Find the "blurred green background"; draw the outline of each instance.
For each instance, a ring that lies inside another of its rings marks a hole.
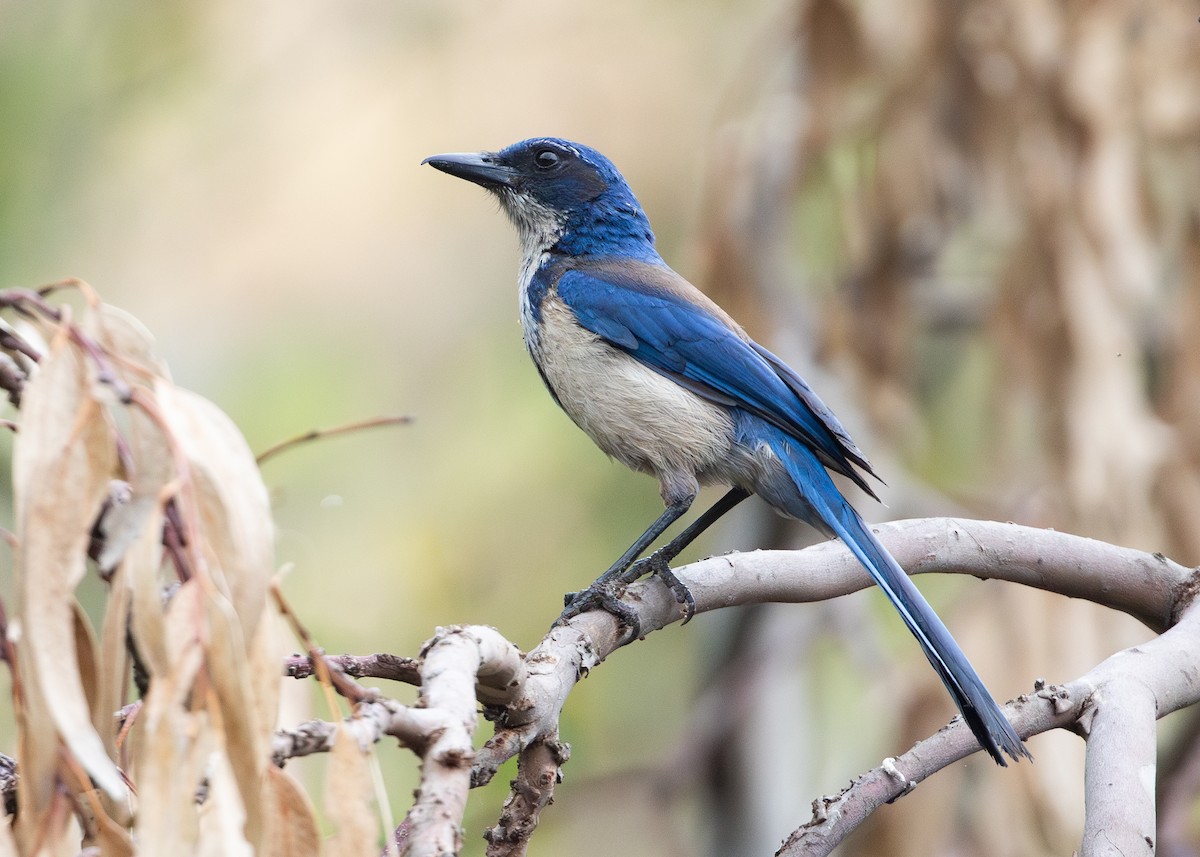
[[[491,623],[525,649],[538,641],[569,591],[590,582],[661,509],[654,482],[608,462],[551,402],[523,351],[516,311],[517,242],[493,202],[477,189],[417,165],[430,153],[497,148],[531,135],[562,135],[600,148],[624,171],[651,217],[664,256],[805,371],[892,484],[874,518],[951,513],[1057,526],[1197,561],[1195,373],[1196,161],[1194,14],[1181,3],[1112,4],[1094,15],[1054,4],[737,3],[721,0],[566,4],[531,0],[114,3],[0,3],[0,284],[29,287],[76,275],[150,326],[177,381],[213,399],[235,419],[256,451],[305,431],[384,414],[412,414],[414,424],[310,444],[267,463],[289,599],[329,652],[414,654],[439,624]],[[762,853],[808,817],[807,801],[945,721],[952,712],[936,687],[923,697],[924,663],[873,592],[835,604],[702,617],[620,652],[578,687],[564,712],[563,735],[575,752],[531,853]],[[1050,764],[1012,780],[1032,832],[1005,845],[969,812],[951,819],[943,800],[994,800],[991,769],[976,760],[962,765],[957,786],[924,789],[884,815],[915,818],[905,835],[881,822],[846,853],[1060,853],[1079,827],[1077,741],[1053,735],[1032,748]],[[957,581],[921,582],[947,614],[966,604],[965,645],[1000,699],[1027,690],[1035,676],[1066,680],[1141,632]],[[791,544],[802,538],[749,504],[695,551]],[[505,773],[469,809],[466,854],[482,854],[481,830],[495,821],[507,780]],[[379,747],[395,813],[402,816],[416,773],[405,752]],[[736,685],[720,667],[759,654],[772,664]],[[285,712],[291,721],[329,714],[300,688]],[[317,784],[321,760],[293,764]]]

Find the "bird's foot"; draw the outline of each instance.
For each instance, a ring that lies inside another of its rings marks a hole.
[[[629,629],[625,643],[640,637],[640,620],[635,609],[621,601],[619,596],[624,591],[624,583],[617,581],[602,581],[598,580],[582,591],[569,593],[564,596],[565,608],[553,626],[563,625],[576,616],[594,609],[598,609],[608,612],[616,618],[622,627]]]
[[[630,583],[644,576],[651,575],[657,576],[671,591],[675,599],[684,609],[684,618],[682,624],[687,624],[695,613],[695,600],[687,586],[676,576],[669,566],[669,560],[660,552],[656,552],[633,564],[620,578],[623,584]]]

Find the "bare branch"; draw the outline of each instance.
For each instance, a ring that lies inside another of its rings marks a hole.
[[[345,675],[357,678],[375,678],[392,680],[412,685],[419,685],[421,681],[419,660],[385,653],[378,653],[364,656],[344,655],[336,656],[324,655],[326,662],[336,664]],[[311,657],[297,654],[285,659],[284,674],[289,677],[300,679],[308,678],[316,674]]]
[[[467,789],[488,782],[504,762],[517,755],[519,771],[499,822],[486,833],[490,857],[523,855],[570,752],[557,736],[559,715],[575,683],[626,641],[614,617],[595,610],[554,629],[525,658],[493,629],[480,627],[440,629],[418,662],[379,656],[330,658],[348,674],[422,681],[421,701],[414,708],[373,696],[360,702],[350,723],[363,743],[394,735],[423,757],[422,783],[407,821],[410,854],[435,854],[459,849]],[[1137,768],[1153,761],[1153,718],[1200,699],[1200,609],[1171,626],[1194,595],[1194,572],[1163,557],[1071,535],[1009,524],[930,518],[879,526],[880,538],[909,572],[942,571],[1011,581],[1093,601],[1133,615],[1163,635],[1149,643],[1113,656],[1077,681],[1036,691],[1009,704],[1007,712],[1018,731],[1026,737],[1059,727],[1092,732],[1088,763],[1113,771],[1107,757],[1133,742],[1152,751],[1127,756]],[[740,603],[820,601],[867,587],[871,582],[840,542],[828,542],[800,551],[759,551],[712,558],[675,570],[695,594],[698,613]],[[930,775],[979,749],[968,729],[958,719],[905,754],[859,777],[843,793],[814,802],[814,819],[792,835],[780,853],[790,855],[826,854],[880,805],[901,797]],[[1144,842],[1145,830],[1153,831],[1153,794],[1144,790],[1138,771],[1114,785],[1102,779],[1108,800],[1089,801],[1089,828],[1101,831],[1096,841]],[[683,617],[672,595],[656,579],[630,587],[625,597],[648,633]],[[329,748],[335,725],[316,721],[276,736],[275,761]],[[498,721],[495,734],[476,754],[470,749],[478,699]],[[311,670],[307,658],[290,658],[287,673],[299,677]]]
[[[1023,739],[1057,727],[1089,733],[1087,807],[1083,855],[1110,852],[1089,850],[1124,843],[1126,854],[1153,852],[1154,814],[1154,719],[1200,700],[1200,607],[1191,608],[1178,625],[1149,642],[1115,654],[1077,680],[1061,686],[1046,688],[1006,705],[1006,713]],[[964,724],[959,719],[902,755],[859,777],[842,793],[814,801],[814,819],[792,834],[777,853],[779,857],[810,857],[828,854],[875,809],[908,793],[927,777],[978,749]]]
[[[441,726],[441,713],[405,706],[392,700],[382,699],[369,699],[356,704],[353,715],[344,721],[361,745],[366,746],[379,742],[386,736],[395,737],[407,746],[420,751],[432,733]],[[272,762],[282,767],[288,759],[330,751],[337,737],[338,725],[327,721],[311,720],[294,728],[277,730],[272,747]]]
[[[1193,571],[1162,556],[1056,531],[1013,524],[949,518],[929,518],[894,522],[873,527],[882,542],[910,574],[933,572],[970,574],[981,579],[1004,580],[1097,603],[1129,614],[1159,633],[1177,621],[1179,606],[1187,604],[1196,581]],[[714,557],[675,570],[693,592],[697,613],[737,604],[826,600],[871,586],[870,578],[840,541],[828,541],[800,551],[757,551]],[[652,580],[641,587],[632,587],[627,600],[639,613],[644,631],[650,632],[681,618],[678,606],[667,589]]]
[[[422,775],[415,801],[407,819],[410,823],[408,857],[421,857],[460,853],[462,846],[461,824],[471,783],[471,771],[474,755],[472,736],[476,723],[475,679],[487,676],[492,691],[518,685],[525,671],[518,650],[492,628],[466,627],[440,631],[425,650],[421,702],[425,709],[439,713],[442,720],[440,727],[429,735],[428,746],[422,756]]]
[[[1011,524],[952,519],[923,519],[885,524],[876,529],[882,541],[909,573],[934,572],[966,573],[984,579],[1006,580],[1089,600],[1127,612],[1156,630],[1168,629],[1192,594],[1194,572],[1161,556],[1067,534]],[[506,760],[535,746],[541,739],[557,740],[558,715],[575,682],[624,643],[615,619],[606,613],[592,612],[574,618],[566,627],[555,628],[525,659],[530,672],[517,701],[509,706],[494,735],[477,754],[472,783],[486,784]],[[697,612],[750,603],[818,601],[870,587],[870,579],[840,542],[831,541],[799,551],[759,551],[714,557],[675,570],[695,595]],[[969,731],[958,721],[900,758],[860,778],[847,792],[818,805],[817,820],[835,818],[845,830],[839,835],[824,826],[810,838],[831,838],[836,843],[882,803],[896,799],[925,777],[979,749]],[[1021,699],[1008,709],[1018,731],[1024,736],[1073,725],[1097,684],[1084,681]],[[649,633],[682,618],[678,604],[664,585],[654,580],[630,587],[623,600],[639,613],[643,631]],[[489,837],[500,840],[520,830],[522,842],[532,831],[539,809],[526,796],[522,755],[518,778],[503,817]]]
[[[1128,669],[1111,678],[1096,689],[1080,723],[1087,731],[1087,750],[1085,766],[1085,822],[1081,852],[1082,857],[1117,854],[1129,856],[1138,854],[1151,855],[1155,852],[1156,824],[1155,790],[1156,768],[1156,702],[1154,690]]]
[[[487,857],[523,857],[540,818],[540,813],[551,802],[555,785],[561,781],[561,767],[569,757],[569,746],[554,739],[541,739],[521,751],[518,767],[518,775],[512,785],[512,793],[504,808],[497,825],[485,832],[484,837],[488,844]]]

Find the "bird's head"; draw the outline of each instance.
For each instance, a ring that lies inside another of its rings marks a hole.
[[[496,195],[526,245],[539,244],[569,253],[598,255],[618,253],[658,257],[653,248],[654,239],[648,220],[624,178],[609,159],[590,147],[557,138],[545,137],[522,141],[496,152],[441,154],[422,161],[441,171],[480,185]]]

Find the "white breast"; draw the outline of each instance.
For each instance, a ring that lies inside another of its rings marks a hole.
[[[522,259],[518,279],[518,292],[522,326],[526,343],[532,352],[536,347],[539,333],[534,322],[534,312],[530,302],[529,286],[537,271],[545,264],[550,250],[562,234],[563,220],[562,215],[527,198],[510,193],[501,196],[501,200],[518,230],[522,251]]]
[[[578,325],[568,307],[554,295],[542,305],[540,330],[536,342],[529,342],[530,350],[565,411],[602,450],[632,468],[657,475],[662,483],[665,495],[675,489],[695,491],[696,475],[711,472],[729,455],[732,424],[728,413],[638,362]]]

